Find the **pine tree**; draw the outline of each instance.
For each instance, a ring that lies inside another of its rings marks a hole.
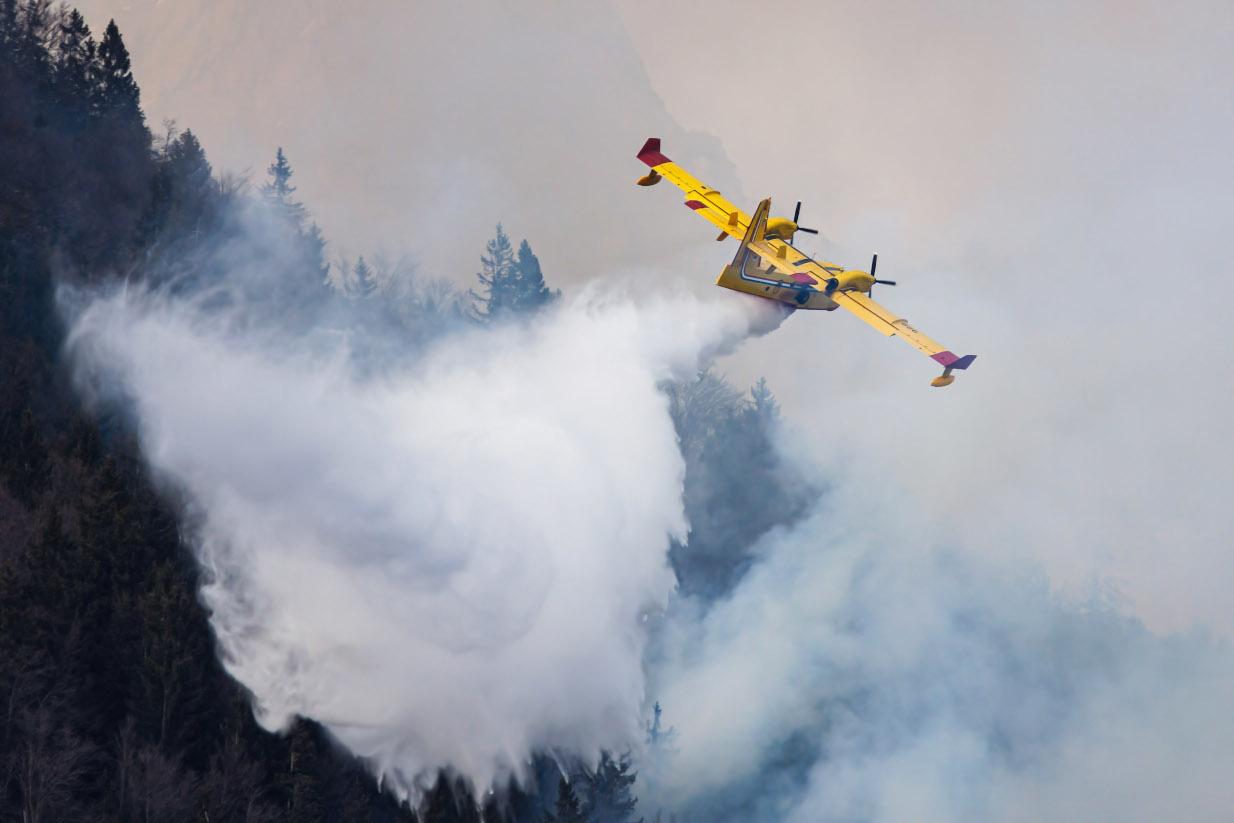
[[[79,411],[74,417],[65,438],[66,442],[64,453],[91,468],[98,464],[103,454],[103,446],[97,424],[85,411]]]
[[[16,0],[0,0],[0,65],[8,64],[16,69],[19,75],[34,81],[35,86],[44,82],[51,63],[43,42],[43,35],[47,28],[49,18],[47,4],[35,2],[20,3]]]
[[[5,55],[11,54],[19,41],[19,31],[18,4],[17,0],[0,0],[0,48]]]
[[[72,567],[70,556],[74,548],[64,531],[59,509],[52,505],[40,533],[27,550],[24,574],[19,573],[16,564],[8,563],[0,568],[0,671],[15,666],[32,652],[49,651],[59,647],[70,623],[66,610],[72,606],[65,597],[71,583],[69,575],[83,570]]]
[[[312,222],[307,229],[301,233],[301,246],[304,261],[313,271],[317,277],[319,285],[329,288],[329,264],[325,261],[324,252],[326,241],[320,229],[316,223]]]
[[[275,162],[268,167],[267,171],[271,179],[260,188],[262,196],[278,215],[287,221],[299,231],[302,227],[307,215],[302,203],[291,199],[297,188],[289,182],[294,173],[281,147],[278,147]]]
[[[546,823],[586,823],[589,819],[580,806],[580,802],[570,782],[563,776],[559,781],[555,815],[546,815]]]
[[[142,115],[139,103],[140,93],[132,74],[130,56],[123,42],[114,18],[109,23],[98,49],[98,65],[96,74],[95,109],[102,113],[114,112],[132,119],[140,119]]]
[[[204,714],[214,706],[207,691],[212,643],[190,582],[177,572],[171,562],[165,560],[150,570],[130,616],[136,632],[140,654],[133,662],[133,681],[128,690],[129,710],[142,737],[164,750],[192,755],[200,752],[202,763],[209,724]]]
[[[56,38],[56,56],[54,66],[54,81],[58,97],[65,106],[83,115],[88,113],[93,98],[94,82],[98,69],[96,44],[82,15],[75,8],[60,26]]]
[[[491,320],[499,317],[510,309],[513,301],[515,277],[515,260],[513,250],[508,237],[499,222],[496,228],[496,234],[486,245],[486,254],[481,257],[481,270],[477,275],[478,280],[486,290],[483,295],[477,295],[473,290],[472,296],[480,304],[475,313],[482,319]]]
[[[354,269],[354,279],[351,290],[354,295],[361,299],[368,299],[376,293],[378,286],[376,276],[371,266],[360,256]]]
[[[28,407],[23,414],[18,435],[18,447],[16,452],[7,462],[4,473],[6,484],[12,494],[28,506],[33,506],[41,495],[47,484],[49,470],[47,445],[35,422],[32,410]]]
[[[294,174],[281,146],[277,148],[276,161],[268,167],[267,171],[272,180],[263,186],[262,190],[270,199],[280,203],[287,202],[292,194],[296,191],[296,187],[290,184],[290,178]]]
[[[287,820],[293,823],[323,823],[327,818],[323,785],[319,773],[319,751],[313,727],[308,721],[298,720],[291,733],[289,761],[290,794]]]
[[[662,708],[658,701],[654,704],[653,711],[653,721],[647,727],[647,743],[653,746],[657,744],[667,734],[662,727]],[[671,728],[668,733],[672,732]]]
[[[779,405],[768,386],[765,378],[761,377],[750,389],[750,395],[752,403],[752,411],[756,421],[764,425],[774,424],[779,418],[780,412]]]
[[[213,191],[212,178],[212,168],[199,141],[190,129],[186,129],[179,137],[169,143],[165,151],[165,159],[169,174],[175,188],[186,199],[200,200]]]
[[[535,313],[551,303],[560,296],[560,292],[551,290],[545,284],[539,261],[525,238],[519,248],[514,268],[514,280],[510,302],[510,308],[517,313],[530,314]]]
[[[615,761],[607,752],[603,752],[596,770],[583,775],[585,786],[585,801],[584,808],[587,819],[595,823],[628,823],[632,821],[637,800],[632,794],[632,787],[636,779],[636,773],[630,771],[630,761],[627,754]]]
[[[218,188],[213,179],[211,166],[200,143],[190,129],[177,136],[169,126],[168,134],[152,184],[153,197],[149,212],[143,219],[142,230],[145,239],[150,242],[161,233],[170,232],[172,241],[185,238],[200,240],[210,228],[220,204]]]
[[[480,813],[465,783],[461,779],[451,780],[442,772],[427,799],[421,818],[426,823],[480,823]]]

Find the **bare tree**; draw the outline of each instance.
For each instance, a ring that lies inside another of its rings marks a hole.
[[[99,753],[94,745],[77,736],[63,721],[63,713],[43,702],[30,709],[22,709],[17,712],[14,725],[17,739],[13,749],[16,782],[20,793],[23,823],[37,823],[58,819],[73,819],[76,804],[75,795],[95,769]]]
[[[148,745],[141,748],[137,753],[134,772],[130,783],[130,795],[129,808],[133,813],[127,818],[142,823],[174,823],[192,818],[198,778],[183,768],[178,758],[166,755],[155,746]]]
[[[248,756],[238,735],[229,735],[221,750],[212,757],[209,769],[202,782],[203,815],[211,823],[270,823],[282,819],[279,809],[268,800],[269,789],[265,774],[258,762]]]

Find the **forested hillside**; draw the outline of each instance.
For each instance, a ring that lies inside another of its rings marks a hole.
[[[138,452],[131,421],[122,405],[85,409],[75,390],[63,353],[63,307],[80,290],[129,282],[245,308],[246,322],[298,334],[343,327],[354,337],[354,356],[376,364],[395,353],[407,355],[457,330],[527,318],[557,300],[527,240],[516,249],[501,227],[483,251],[475,292],[461,293],[404,261],[328,261],[326,241],[296,196],[291,162],[280,147],[260,183],[216,175],[192,129],[147,124],[123,39],[113,21],[96,40],[82,15],[44,0],[0,0],[0,698],[0,812],[6,820],[260,821],[387,820],[634,821],[642,815],[631,793],[633,766],[619,751],[564,781],[556,758],[537,760],[535,785],[492,794],[481,810],[463,778],[441,774],[416,810],[382,789],[366,767],[334,744],[317,724],[303,719],[282,735],[258,727],[246,691],[226,674],[217,657],[207,614],[197,598],[199,570],[185,543],[191,528],[173,491],[155,485]],[[748,567],[750,542],[776,523],[741,496],[734,477],[754,477],[786,504],[775,517],[791,520],[805,503],[788,492],[800,486],[773,457],[776,403],[762,383],[747,397],[712,375],[667,387],[687,466],[685,503],[694,531],[688,545],[675,545],[671,558],[683,592],[715,594],[730,588]]]

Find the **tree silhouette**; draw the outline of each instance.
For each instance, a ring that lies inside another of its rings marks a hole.
[[[83,16],[74,8],[59,26],[56,39],[54,70],[55,87],[61,102],[68,108],[78,113],[78,121],[88,114],[95,97],[97,66],[97,47]]]
[[[549,289],[545,283],[538,258],[532,251],[528,241],[524,239],[519,248],[514,268],[514,278],[509,299],[509,306],[514,312],[529,314],[540,310],[550,304],[560,296],[560,292]]]
[[[637,801],[632,792],[637,773],[630,771],[630,758],[625,754],[615,761],[607,752],[603,752],[595,771],[586,771],[583,776],[585,791],[584,807],[587,819],[595,823],[630,823],[633,819],[634,811]]]
[[[301,229],[308,213],[302,204],[292,198],[297,188],[289,182],[294,173],[283,151],[282,147],[278,147],[275,160],[267,169],[270,180],[261,186],[260,193],[276,214],[297,230]]]
[[[130,58],[114,19],[109,22],[98,48],[98,64],[95,75],[95,109],[103,113],[114,112],[133,119],[140,119],[141,115],[139,89],[132,75]]]
[[[510,309],[513,297],[515,277],[515,257],[510,241],[500,222],[496,228],[495,236],[486,244],[486,252],[481,257],[481,271],[477,273],[477,278],[484,289],[484,294],[471,293],[478,304],[476,314],[482,319],[490,320],[498,318]]]
[[[353,294],[361,299],[371,298],[378,291],[378,283],[372,267],[360,256],[353,271],[353,282],[350,290]]]

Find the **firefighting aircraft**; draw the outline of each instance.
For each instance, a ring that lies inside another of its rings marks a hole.
[[[770,199],[762,199],[751,218],[661,153],[659,138],[649,138],[636,157],[652,169],[637,184],[648,187],[666,178],[686,192],[685,205],[720,228],[719,241],[731,235],[741,241],[732,264],[724,267],[716,285],[782,302],[797,308],[831,311],[843,307],[887,336],[899,336],[943,366],[945,371],[930,384],[938,388],[954,382],[953,370],[966,370],[976,355],[957,356],[870,299],[874,284],[895,285],[894,281],[876,279],[877,254],[873,258],[870,271],[848,270],[832,263],[816,260],[790,245],[795,232],[817,234],[817,230],[804,228],[797,224],[802,203],[798,203],[792,220],[770,216]]]

